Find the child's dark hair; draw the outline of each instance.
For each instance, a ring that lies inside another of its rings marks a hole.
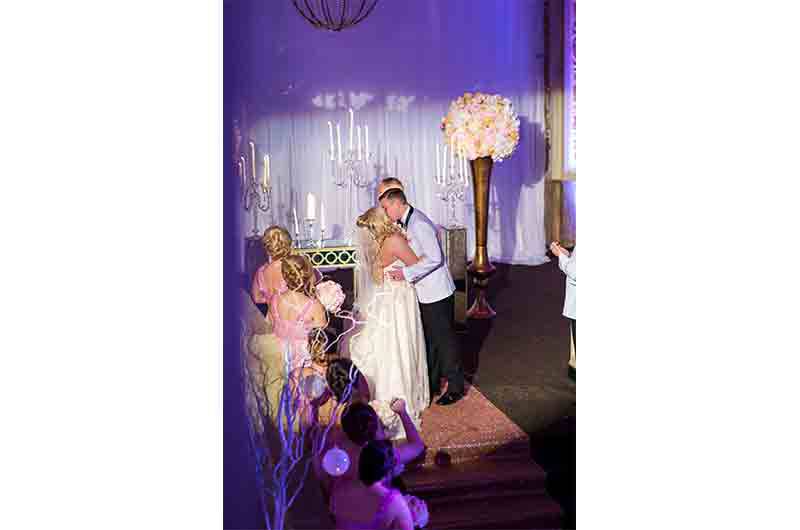
[[[370,441],[375,439],[379,424],[379,419],[375,411],[369,404],[358,402],[348,404],[342,415],[341,421],[342,429],[350,440],[355,444],[361,446]]]
[[[395,464],[395,459],[394,450],[391,442],[383,440],[375,440],[367,443],[360,453],[358,471],[361,482],[367,486],[369,486],[383,479],[392,472]]]

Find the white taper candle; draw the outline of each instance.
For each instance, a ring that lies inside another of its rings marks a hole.
[[[446,144],[443,149],[442,172],[442,184],[447,183],[448,175],[447,156],[448,151],[448,147]]]
[[[354,148],[354,113],[352,108],[349,109],[350,119],[349,142],[349,149],[351,152]]]
[[[328,120],[330,143],[330,160],[333,161],[335,160],[335,151],[334,146],[333,129],[332,122]]]
[[[337,121],[336,128],[337,135],[338,153],[338,163],[341,164],[342,162],[342,149],[341,142],[340,125]]]
[[[316,219],[316,198],[313,193],[307,193],[307,212],[306,219]]]

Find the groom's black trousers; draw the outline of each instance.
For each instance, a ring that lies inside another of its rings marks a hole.
[[[454,309],[454,295],[452,294],[446,298],[430,304],[419,303],[427,352],[427,359],[431,397],[440,391],[440,377],[446,377],[448,381],[448,392],[462,393],[464,389],[464,378],[461,363],[460,349],[453,321]]]

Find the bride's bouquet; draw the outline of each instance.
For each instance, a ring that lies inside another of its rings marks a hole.
[[[384,432],[388,439],[392,439],[399,435],[402,423],[399,417],[391,408],[390,403],[384,401],[374,400],[368,403],[375,411],[384,429]]]
[[[489,156],[496,162],[500,162],[512,154],[519,143],[519,131],[520,121],[509,99],[496,95],[469,92],[451,102],[447,115],[442,119],[441,128],[444,132],[447,144],[453,145],[457,153],[464,155],[470,160]]]
[[[345,299],[345,295],[341,287],[338,283],[329,280],[319,283],[316,287],[316,291],[317,297],[320,302],[330,313],[335,314],[340,310]]]

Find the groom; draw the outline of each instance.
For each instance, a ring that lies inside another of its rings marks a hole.
[[[412,249],[421,259],[417,264],[391,270],[388,274],[395,280],[405,280],[414,285],[419,303],[426,344],[431,397],[439,393],[441,376],[448,380],[447,391],[435,402],[440,405],[450,405],[460,400],[464,394],[464,376],[461,368],[460,353],[453,323],[454,301],[454,282],[445,263],[445,257],[434,225],[426,215],[408,204],[401,183],[396,179],[385,179],[378,187],[380,204],[390,219],[406,229],[410,239],[409,243]]]

